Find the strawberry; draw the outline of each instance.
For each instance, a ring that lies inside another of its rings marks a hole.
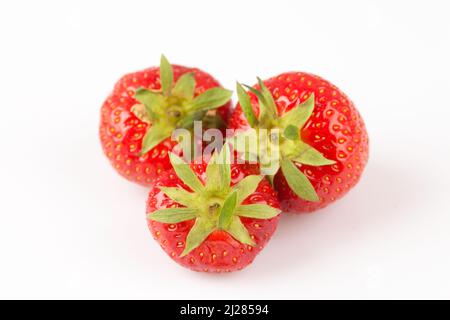
[[[230,151],[228,147],[223,147],[220,154],[215,153],[209,162],[194,163],[189,165],[172,152],[170,156],[174,169],[165,173],[156,180],[150,191],[147,203],[147,217],[148,225],[154,237],[170,257],[181,265],[195,271],[214,272],[227,272],[239,270],[250,264],[270,239],[278,224],[279,204],[274,191],[266,179],[256,173],[260,172],[257,166],[248,164],[229,164]]]
[[[208,74],[198,69],[175,65],[170,65],[166,58],[162,55],[160,67],[154,67],[123,76],[116,84],[113,91],[104,103],[101,109],[100,136],[103,149],[115,169],[123,176],[130,180],[143,185],[149,185],[156,176],[171,167],[168,155],[177,143],[171,140],[171,135],[174,129],[181,128],[191,129],[194,121],[199,120],[214,120],[213,123],[225,123],[229,115],[231,91],[221,88],[219,83]]]
[[[331,83],[317,76],[301,72],[289,72],[269,79],[252,88],[247,86],[249,93],[239,84],[237,84],[239,102],[230,119],[229,128],[240,129],[245,132],[236,136],[233,141],[239,152],[249,158],[252,153],[240,140],[247,137],[251,127],[260,133],[257,138],[257,142],[266,148],[253,152],[253,156],[261,162],[265,162],[261,166],[262,170],[266,169],[277,193],[283,212],[310,212],[328,205],[348,192],[359,180],[368,158],[368,137],[363,120],[354,105],[344,93]],[[263,129],[271,129],[273,132],[265,133]],[[272,152],[270,160],[266,155]]]

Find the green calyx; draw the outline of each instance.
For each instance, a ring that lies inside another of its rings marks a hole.
[[[179,77],[178,81],[174,84],[173,70],[171,65],[165,57],[161,55],[160,70],[161,91],[152,91],[145,88],[136,89],[135,98],[139,103],[132,107],[131,112],[142,121],[151,124],[146,134],[143,139],[140,155],[144,155],[161,142],[172,135],[173,130],[180,128],[190,129],[195,121],[199,121],[203,119],[209,110],[213,110],[227,103],[231,99],[232,92],[223,88],[217,87],[209,89],[194,98],[196,83],[195,78],[193,73],[186,73]]]
[[[258,219],[269,219],[278,215],[281,211],[268,205],[260,204],[243,205],[242,202],[256,190],[263,177],[255,175],[247,176],[235,185],[231,187],[230,154],[229,146],[225,145],[220,152],[213,155],[207,167],[205,183],[202,183],[186,162],[174,154],[170,154],[171,162],[178,177],[189,187],[191,191],[175,187],[160,187],[160,190],[175,202],[183,206],[179,208],[170,208],[158,210],[148,215],[148,219],[164,223],[177,223],[194,219],[196,220],[186,239],[186,245],[181,257],[186,255],[199,246],[214,230],[223,230],[242,243],[253,246],[254,242],[248,231],[241,221],[240,217],[246,217]]]
[[[270,181],[273,181],[273,176],[281,169],[289,186],[298,197],[310,201],[320,201],[310,181],[298,168],[295,164],[315,166],[333,165],[335,161],[328,159],[321,153],[303,141],[301,137],[301,132],[313,112],[315,104],[314,94],[309,95],[308,99],[280,117],[278,114],[274,98],[263,82],[258,78],[259,89],[243,85],[258,98],[259,108],[259,117],[255,115],[249,95],[241,84],[237,83],[237,93],[242,110],[252,129],[237,135],[231,139],[232,145],[246,161],[256,160],[260,163],[262,172],[268,175]]]

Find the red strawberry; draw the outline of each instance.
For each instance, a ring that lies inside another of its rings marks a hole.
[[[208,74],[198,69],[175,65],[171,66],[162,55],[160,68],[154,67],[124,76],[116,84],[113,91],[104,103],[101,110],[100,135],[103,150],[116,170],[129,180],[148,186],[156,176],[171,167],[168,154],[177,143],[171,140],[171,132],[177,128],[191,128],[195,120],[202,120],[213,119],[217,122],[226,122],[229,113],[231,92],[220,87],[219,83]]]
[[[216,160],[229,158],[229,148],[224,146],[220,155],[215,154],[209,163],[192,164],[188,165],[172,153],[171,158],[174,169],[167,172],[157,179],[149,194],[147,205],[148,225],[154,237],[170,257],[181,265],[195,271],[214,272],[227,272],[239,270],[250,264],[270,239],[278,224],[279,205],[275,193],[268,182],[256,173],[260,172],[257,166],[246,164],[241,165],[235,164],[230,165]]]
[[[269,79],[263,82],[259,80],[258,90],[248,87],[251,92],[248,96],[238,83],[239,104],[232,115],[229,124],[229,128],[238,129],[258,128],[279,129],[280,134],[278,155],[280,159],[272,169],[272,178],[283,212],[310,212],[326,206],[348,192],[359,180],[368,158],[368,137],[363,120],[355,107],[348,97],[335,86],[327,81],[317,76],[300,72],[289,72]],[[277,144],[276,139],[266,136],[267,141]]]

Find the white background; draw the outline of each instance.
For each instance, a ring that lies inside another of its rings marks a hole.
[[[448,1],[79,1],[2,1],[0,5],[0,288],[0,298],[291,298],[450,298],[450,147],[449,118],[450,26]],[[234,88],[235,80],[252,84],[257,75],[266,78],[288,70],[303,70],[321,75],[337,85],[353,99],[365,119],[371,139],[370,162],[360,183],[341,201],[313,215],[284,216],[272,241],[251,266],[239,273],[220,275],[194,273],[173,263],[152,239],[145,223],[146,189],[129,183],[116,174],[102,154],[97,134],[100,106],[115,82],[123,74],[157,64],[162,52],[174,63],[199,67],[213,74],[228,88]]]

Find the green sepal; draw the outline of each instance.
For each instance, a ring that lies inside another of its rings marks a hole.
[[[221,187],[221,181],[220,166],[217,152],[213,152],[215,153],[212,155],[210,160],[206,169],[206,184],[205,186],[208,191],[218,191]]]
[[[170,130],[165,126],[158,124],[160,123],[155,123],[155,124],[150,126],[150,127],[147,131],[142,141],[142,147],[139,155],[142,156],[149,152],[149,151],[155,147],[160,143],[171,136],[171,130]]]
[[[218,224],[218,228],[223,230],[227,230],[230,225],[231,221],[233,217],[238,203],[237,202],[237,193],[238,192],[234,191],[226,198],[221,209]]]
[[[193,126],[195,121],[199,121],[203,118],[205,113],[201,111],[199,112],[193,112],[187,115],[182,119],[178,122],[177,126],[180,128],[191,129]]]
[[[269,126],[272,120],[271,116],[270,118],[269,116],[270,112],[268,111],[268,107],[264,96],[261,91],[247,85],[244,85],[246,88],[256,96],[257,96],[259,104],[259,113],[258,122],[261,127],[265,127]]]
[[[200,193],[204,191],[204,186],[190,167],[185,161],[173,153],[169,153],[171,163],[178,177],[189,187],[195,192]]]
[[[184,257],[204,242],[209,235],[216,229],[216,226],[206,219],[198,218],[195,222],[188,235],[187,235],[185,248],[180,257]]]
[[[275,208],[268,205],[262,204],[252,204],[248,205],[242,205],[237,208],[235,212],[235,215],[243,217],[259,219],[270,219],[277,216],[281,213],[281,210]]]
[[[142,104],[136,104],[131,107],[130,112],[136,116],[139,120],[148,124],[150,124],[153,122],[152,120],[153,114],[151,117],[150,114],[146,109],[146,107]]]
[[[202,123],[204,130],[211,129],[218,129],[225,128],[226,124],[218,112],[213,112],[211,113],[206,113],[201,120],[202,120]]]
[[[173,70],[171,65],[164,55],[161,55],[160,66],[160,75],[161,85],[162,91],[165,96],[169,96],[171,92],[173,83]]]
[[[297,126],[292,125],[288,125],[285,129],[283,133],[284,137],[291,140],[300,140],[300,136],[299,129]]]
[[[315,106],[315,102],[314,93],[312,93],[307,100],[292,109],[288,112],[283,115],[279,120],[279,124],[281,128],[286,128],[290,125],[294,126],[300,129],[302,128],[311,116]]]
[[[314,188],[309,180],[295,165],[291,160],[287,159],[283,159],[281,162],[281,169],[286,180],[289,186],[294,193],[299,197],[309,201],[316,202],[320,200]]]
[[[218,158],[221,163],[219,169],[220,169],[221,185],[224,186],[220,189],[225,192],[229,190],[231,181],[231,159],[230,148],[228,144],[224,144]]]
[[[177,223],[194,219],[197,215],[197,210],[192,208],[168,208],[164,209],[158,210],[151,213],[146,216],[151,220],[163,223]]]
[[[261,92],[262,91],[260,91],[256,89],[251,86],[244,84],[242,85],[246,88],[257,97],[259,101],[264,101],[264,97]]]
[[[206,171],[206,187],[208,191],[216,191],[220,193],[225,193],[229,191],[230,187],[231,178],[230,163],[230,152],[229,147],[226,143],[222,148],[220,153],[215,152],[212,156],[208,164]]]
[[[273,176],[279,171],[280,167],[280,159],[271,159],[270,163],[265,165],[260,164],[260,173],[268,177]]]
[[[328,159],[321,153],[309,145],[303,142],[299,141],[298,144],[300,145],[300,149],[301,149],[298,155],[292,159],[293,161],[298,162],[305,165],[316,166],[320,166],[331,165],[336,163],[336,161]]]
[[[274,187],[274,181],[275,175],[267,175],[266,177],[272,187]]]
[[[233,186],[233,190],[238,193],[237,194],[237,203],[240,204],[249,196],[253,193],[254,193],[264,176],[258,175],[250,175],[241,180],[237,184]]]
[[[145,108],[148,118],[153,121],[158,118],[156,114],[161,110],[164,104],[164,98],[158,93],[153,92],[144,88],[137,88],[135,95],[135,99],[141,103]],[[138,118],[142,120],[140,116],[135,113]]]
[[[260,87],[261,93],[264,99],[263,103],[266,107],[265,113],[266,112],[267,113],[267,117],[270,119],[275,119],[277,116],[277,110],[275,102],[272,95],[262,80],[258,77],[257,79]]]
[[[174,201],[180,204],[188,207],[189,206],[195,201],[197,197],[195,193],[188,192],[187,190],[181,188],[175,187],[158,187],[161,191]]]
[[[258,122],[264,126],[268,126],[271,125],[273,121],[277,119],[277,110],[275,102],[272,95],[263,82],[260,78],[257,78],[260,89],[260,91],[248,85],[244,85],[248,90],[257,96],[259,103],[259,111],[260,109]]]
[[[252,128],[256,126],[258,121],[255,115],[252,107],[250,98],[240,83],[236,82],[236,88],[239,102],[245,117]]]
[[[179,78],[174,87],[172,91],[172,94],[176,96],[182,97],[188,100],[189,100],[193,99],[196,83],[194,75],[195,74],[191,72],[183,74],[180,78]]]
[[[254,246],[256,245],[249,233],[249,232],[242,222],[240,218],[238,216],[234,216],[231,220],[231,222],[227,232],[231,234],[235,239],[244,244],[251,245],[249,246]]]
[[[191,103],[191,109],[194,111],[205,111],[219,107],[227,103],[230,99],[232,95],[232,91],[223,88],[217,87],[209,89],[204,92],[193,99]]]
[[[212,191],[216,191],[220,193],[226,193],[230,188],[231,177],[230,162],[230,147],[226,144],[225,144],[219,154],[216,152],[212,155],[206,168],[206,189],[211,192]]]

